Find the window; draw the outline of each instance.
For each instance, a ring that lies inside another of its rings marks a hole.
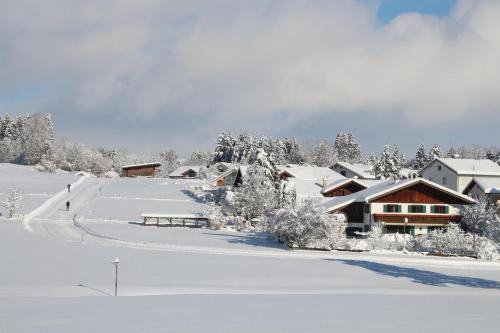
[[[346,171],[341,171],[340,174],[345,177],[346,177]]]
[[[370,205],[369,204],[365,204],[364,208],[365,206],[364,212],[366,213],[370,213]]]
[[[435,206],[431,206],[431,213],[438,214],[448,214],[449,212],[449,207],[444,205],[433,205]]]
[[[422,205],[409,205],[408,208],[408,212],[411,213],[425,213],[426,211],[426,206]]]
[[[401,205],[391,204],[387,204],[383,206],[384,208],[384,212],[393,213],[400,213],[401,211]]]
[[[443,177],[442,183],[444,184],[442,185],[447,185],[447,177]]]
[[[440,165],[438,165],[437,168],[438,171],[441,171],[442,170],[442,166]]]

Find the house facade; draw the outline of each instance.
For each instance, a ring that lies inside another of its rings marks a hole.
[[[490,178],[500,177],[500,166],[497,164],[489,160],[458,159],[452,158],[436,158],[420,170],[419,174],[423,178],[441,185],[456,191],[462,193],[475,177]]]
[[[348,223],[347,233],[352,235],[356,231],[369,231],[375,223],[381,224],[386,232],[410,233],[414,235],[425,234],[434,228],[444,227],[450,222],[460,222],[464,205],[468,205],[476,202],[472,198],[442,186],[421,178],[398,181],[389,180],[361,191],[345,196],[334,198],[323,203],[328,213],[336,213],[340,212],[346,215]]]
[[[135,177],[139,176],[148,177],[154,177],[156,174],[157,168],[161,167],[161,163],[155,162],[151,163],[144,163],[140,164],[126,165],[121,167],[122,170],[121,175],[123,177]]]

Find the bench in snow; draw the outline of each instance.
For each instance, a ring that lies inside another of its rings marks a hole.
[[[166,220],[168,225],[173,226],[175,221],[179,221],[184,226],[186,226],[186,222],[194,223],[195,227],[199,226],[200,222],[204,222],[207,226],[209,223],[209,218],[205,216],[198,214],[166,214],[144,213],[140,215],[143,219],[143,225],[155,225],[159,227],[161,220]],[[147,223],[152,221],[154,223]]]

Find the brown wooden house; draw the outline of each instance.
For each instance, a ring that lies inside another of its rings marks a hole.
[[[422,178],[399,181],[389,180],[361,191],[349,195],[337,197],[327,201],[323,204],[329,213],[341,212],[345,214],[351,231],[368,231],[374,223],[381,223],[386,232],[407,232],[415,235],[422,234],[433,228],[446,226],[450,222],[460,222],[464,205],[469,205],[475,202],[472,198]]]
[[[124,177],[135,177],[140,176],[153,177],[157,174],[156,173],[157,168],[161,166],[161,163],[155,162],[151,163],[136,164],[123,166],[122,167],[122,171],[121,176]]]

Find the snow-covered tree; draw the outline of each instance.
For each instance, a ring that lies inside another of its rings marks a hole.
[[[334,145],[337,158],[340,161],[353,162],[357,162],[361,159],[362,155],[360,146],[354,138],[351,133],[344,132],[340,132],[336,137]]]
[[[21,147],[24,153],[23,162],[27,164],[37,164],[45,158],[50,160],[54,141],[53,126],[50,114],[45,115],[35,114],[33,115],[28,115],[25,120],[22,128]]]
[[[400,171],[405,163],[405,159],[404,155],[400,153],[396,145],[391,153],[390,145],[385,145],[383,151],[378,159],[374,169],[375,171],[375,176],[379,179],[400,179]]]
[[[431,149],[429,153],[429,157],[428,160],[431,161],[437,158],[441,157],[441,152],[438,146],[435,144]]]
[[[221,162],[225,162],[232,163],[234,160],[236,140],[229,132],[222,132],[217,139],[216,145],[212,159],[214,163]]]
[[[7,192],[3,200],[0,200],[0,205],[1,205],[6,208],[9,213],[9,217],[12,218],[16,212],[18,208],[22,207],[23,205],[23,197],[22,193],[14,189],[12,189]]]
[[[295,209],[279,209],[276,213],[271,224],[270,231],[274,238],[286,244],[291,247],[326,249],[340,248],[344,246],[346,239],[345,229],[346,227],[345,217],[341,214],[328,214],[323,207],[316,202],[311,200],[305,200]]]
[[[278,188],[279,182],[278,175],[278,171],[273,161],[269,157],[269,156],[263,148],[258,148],[256,154],[249,163],[259,166],[263,169],[265,174],[274,185],[275,183],[275,187]]]
[[[227,212],[234,216],[240,216],[249,221],[255,218],[259,218],[269,214],[278,206],[278,192],[274,183],[268,175],[268,169],[258,164],[253,164],[248,167],[247,173],[243,179],[243,183],[232,192],[227,192],[224,207]]]
[[[324,167],[331,165],[334,161],[334,156],[335,150],[333,144],[330,142],[325,140],[321,140],[315,143],[309,142],[306,146],[307,149],[306,154],[306,160],[309,164],[317,166]]]
[[[470,232],[473,236],[473,247],[476,251],[479,244],[479,237],[486,237],[500,243],[500,219],[497,213],[498,211],[498,207],[490,203],[486,196],[482,196],[477,199],[476,204],[467,206],[465,206],[462,220],[462,224],[466,230]]]
[[[447,152],[446,157],[451,158],[455,157],[458,153],[456,149],[453,145],[450,145],[450,146]]]
[[[426,152],[425,148],[423,144],[421,144],[418,149],[415,157],[414,166],[413,164],[414,169],[419,170],[423,168],[428,162],[428,156]]]
[[[199,166],[208,166],[211,160],[211,153],[197,150],[196,150],[192,152],[192,153],[189,160],[188,160],[186,164],[188,165]]]
[[[294,208],[296,204],[296,189],[295,184],[293,181],[289,180],[283,180],[280,182],[279,199],[279,207],[282,208]]]
[[[165,177],[180,166],[180,163],[178,159],[177,155],[175,151],[171,149],[169,149],[159,153],[159,155],[161,166],[159,170],[159,175]]]
[[[296,164],[303,164],[304,162],[304,157],[302,152],[300,148],[300,146],[295,137],[291,138],[285,138],[284,142],[285,148],[285,156],[287,163]]]

